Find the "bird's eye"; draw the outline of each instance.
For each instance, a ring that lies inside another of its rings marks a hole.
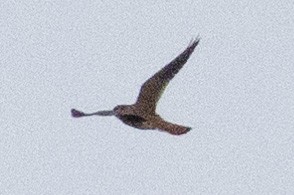
[[[122,108],[118,106],[114,108],[114,111],[117,111],[121,109]]]

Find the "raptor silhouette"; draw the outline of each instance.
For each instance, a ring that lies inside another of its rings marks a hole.
[[[173,60],[150,78],[142,85],[136,103],[129,105],[118,105],[112,110],[93,112],[95,113],[85,113],[81,111],[74,109],[70,110],[73,117],[81,117],[97,115],[102,116],[115,116],[119,119],[124,123],[130,126],[140,129],[147,129],[164,131],[174,135],[179,135],[184,134],[190,131],[191,127],[184,126],[168,122],[162,119],[160,115],[156,113],[156,106],[165,88],[168,84],[180,70],[182,68],[189,58],[198,44],[200,40],[199,38],[194,39],[185,50]]]

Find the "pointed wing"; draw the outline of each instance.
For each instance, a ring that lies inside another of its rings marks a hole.
[[[157,128],[158,129],[162,131],[165,131],[171,134],[176,135],[181,135],[186,133],[190,131],[192,129],[189,127],[187,127],[171,123],[163,120],[158,120],[160,121],[157,121],[155,125]]]
[[[136,106],[141,110],[147,113],[155,113],[156,107],[156,105],[159,99],[165,88],[169,82],[179,71],[184,65],[187,61],[197,45],[198,45],[200,39],[196,39],[186,48],[184,52],[183,52],[172,61],[154,75],[145,82],[142,86],[139,95],[137,99]]]

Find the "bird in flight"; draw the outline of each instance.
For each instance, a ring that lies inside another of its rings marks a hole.
[[[116,106],[113,110],[104,111],[100,111],[92,113],[85,113],[81,111],[74,109],[70,110],[73,117],[81,117],[97,115],[100,116],[115,116],[119,119],[124,123],[128,125],[139,129],[150,130],[158,130],[167,132],[174,135],[179,135],[184,134],[190,131],[192,129],[189,127],[180,125],[168,122],[161,118],[161,116],[156,113],[156,106],[165,88],[168,84],[185,64],[193,52],[195,48],[198,44],[200,40],[198,37],[196,40],[192,41],[189,45],[184,51],[168,64],[146,81],[141,87],[136,103],[129,105],[120,105]]]

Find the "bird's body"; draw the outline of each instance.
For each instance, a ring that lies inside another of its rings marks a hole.
[[[177,135],[183,134],[188,132],[192,128],[171,123],[166,121],[159,116],[156,112],[156,106],[159,99],[165,88],[169,82],[179,71],[184,65],[187,61],[192,53],[199,42],[199,39],[196,39],[181,54],[150,78],[142,85],[139,95],[135,104],[131,105],[120,105],[116,106],[113,110],[109,111],[100,111],[93,113],[87,114],[77,110],[73,109],[71,111],[73,117],[79,117],[96,115],[103,116],[107,116],[114,115],[124,123],[130,126],[140,129],[156,129],[168,132],[172,134]]]

